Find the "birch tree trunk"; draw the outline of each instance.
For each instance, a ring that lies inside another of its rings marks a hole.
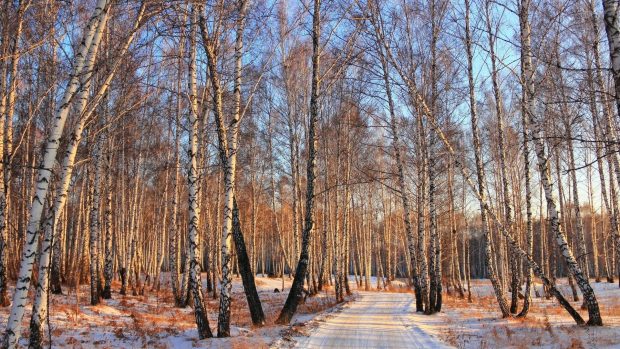
[[[329,226],[328,221],[330,209],[330,192],[326,191],[323,196],[322,232],[321,241],[321,254],[322,256],[319,267],[319,278],[318,291],[322,291],[324,286],[331,280],[331,273],[327,271],[328,269],[328,260],[329,256],[328,249],[329,233],[328,235]],[[329,185],[330,173],[328,165],[328,157],[323,155],[323,165],[325,169],[323,187],[328,189]],[[328,137],[324,137],[322,140],[324,149],[328,149]]]
[[[209,36],[206,25],[206,19],[201,14],[200,23],[203,43],[207,56],[207,61],[210,81],[213,88],[214,101],[213,106],[217,129],[219,154],[224,176],[225,197],[224,202],[221,251],[222,267],[222,277],[220,291],[220,308],[218,318],[218,337],[230,337],[230,318],[232,295],[232,258],[233,218],[239,125],[241,117],[241,96],[243,45],[243,39],[248,1],[242,0],[237,4],[239,5],[236,23],[234,83],[234,107],[230,123],[225,123],[224,119],[222,98],[223,92],[217,68],[217,58],[214,41]],[[245,275],[244,282],[244,288],[255,324],[261,326],[264,322],[264,314],[255,287],[253,274],[249,258],[244,258],[240,261]],[[243,235],[238,235],[235,239],[238,253],[246,250]]]
[[[333,240],[332,248],[334,281],[334,287],[336,302],[340,303],[340,302],[344,301],[342,288],[341,269],[342,266],[340,258],[342,257],[341,250],[342,237],[340,233],[341,229],[340,208],[340,202],[339,198],[340,188],[340,178],[341,174],[340,169],[340,156],[342,152],[340,145],[341,143],[341,125],[336,125],[336,132],[335,136],[336,140],[336,147],[335,151],[336,155],[335,168],[334,208],[334,227],[332,235],[332,242]]]
[[[104,206],[104,224],[106,235],[105,234],[104,253],[104,288],[102,294],[102,298],[107,299],[112,299],[111,287],[113,276],[113,268],[114,252],[115,250],[113,245],[112,212],[113,208],[112,203],[112,176],[111,172],[112,164],[112,158],[111,143],[106,134],[105,142],[109,150],[106,154],[105,159],[106,170],[105,179],[107,190]]]
[[[8,210],[4,174],[4,162],[0,163],[0,306],[5,307],[10,305],[10,301],[8,295],[8,271],[7,267],[9,247],[8,244],[7,218],[7,208]],[[5,128],[5,121],[6,101],[5,94],[7,82],[7,66],[4,61],[0,61],[0,158],[4,158]],[[0,39],[0,55],[5,56],[8,52],[9,41],[8,18],[8,1],[4,5],[6,19]]]
[[[90,74],[94,63],[100,40],[107,21],[108,7],[108,0],[98,0],[93,14],[84,30],[83,37],[74,59],[74,69],[60,104],[54,115],[54,120],[37,175],[37,187],[30,211],[30,216],[26,233],[26,242],[22,256],[20,269],[13,299],[13,303],[3,341],[3,347],[12,348],[16,347],[21,334],[21,323],[25,309],[31,278],[32,270],[37,248],[37,241],[39,226],[45,200],[47,196],[53,168],[57,153],[60,139],[70,108],[73,97],[77,94],[84,94],[88,91],[80,86],[81,74]]]
[[[617,210],[617,197],[613,195],[613,188],[612,167],[615,172],[615,178],[620,185],[620,161],[618,153],[617,138],[612,125],[612,110],[606,90],[606,86],[603,80],[602,68],[600,57],[599,40],[595,39],[593,42],[594,61],[596,69],[597,84],[601,100],[604,101],[603,108],[604,113],[605,141],[605,147],[611,159],[608,158],[610,173],[610,193],[612,208],[610,212],[612,234],[616,255],[620,255],[620,241],[619,220]],[[620,8],[616,2],[608,0],[603,0],[603,5],[605,13],[605,24],[612,63],[612,70],[615,87],[615,98],[617,106],[617,112],[620,112],[620,65],[620,31],[618,17],[618,12]],[[595,12],[593,0],[588,3],[590,13],[592,28],[594,33],[599,33],[598,20]]]
[[[543,135],[544,119],[534,113],[530,113],[528,121],[532,136],[538,161],[538,168],[544,190],[550,227],[552,233],[555,238],[561,253],[566,262],[570,272],[575,279],[582,293],[588,309],[589,316],[588,325],[601,326],[602,320],[597,300],[588,280],[573,255],[561,226],[555,197],[553,195],[553,183],[551,179],[548,156],[546,154]],[[533,84],[530,80],[528,84]]]
[[[498,79],[498,73],[496,65],[495,44],[495,34],[492,28],[492,21],[490,13],[490,0],[485,1],[485,12],[491,64],[491,74],[495,104],[495,111],[498,124],[498,145],[500,177],[502,190],[504,215],[507,228],[514,234],[514,229],[513,210],[511,202],[511,194],[506,171],[506,156],[505,145],[503,100]],[[517,313],[518,303],[518,291],[520,287],[518,260],[511,255],[508,255],[509,260],[511,279],[510,288],[511,296],[510,313]]]
[[[302,244],[294,279],[285,304],[276,322],[279,324],[288,324],[297,310],[298,305],[302,299],[303,284],[307,272],[309,261],[308,249],[311,242],[311,235],[314,223],[314,188],[316,177],[316,160],[318,148],[318,137],[316,131],[318,121],[319,107],[318,102],[319,94],[320,44],[319,46],[320,34],[320,12],[321,0],[314,0],[312,32],[312,45],[313,49],[312,60],[312,85],[310,107],[310,118],[308,126],[308,147],[305,222],[302,237]]]
[[[101,155],[102,151],[102,140],[99,136],[96,141],[93,159],[94,167],[94,178],[92,192],[92,200],[90,214],[90,225],[89,229],[90,237],[89,243],[90,251],[90,303],[92,306],[99,304],[100,300],[101,281],[99,277],[99,248],[98,243],[100,236],[101,225],[100,222],[101,184],[103,173],[103,163]]]
[[[189,148],[188,152],[189,160],[188,176],[189,194],[188,202],[189,212],[189,221],[188,242],[189,256],[187,262],[189,265],[189,287],[194,303],[194,311],[199,337],[201,339],[213,337],[210,327],[203,298],[202,285],[200,274],[201,268],[199,261],[199,229],[200,225],[199,220],[200,215],[198,199],[199,186],[199,179],[197,173],[198,139],[198,106],[196,82],[197,78],[196,65],[196,42],[198,14],[195,6],[191,7],[191,24],[189,36],[190,44],[190,51],[188,87],[189,91],[190,107],[189,115],[190,131]]]
[[[411,267],[414,274],[414,287],[416,287],[416,278],[419,291],[415,292],[420,294],[418,302],[416,295],[416,311],[425,312],[430,306],[429,291],[428,286],[429,282],[428,277],[427,259],[426,250],[426,229],[425,225],[426,205],[425,205],[427,193],[427,174],[426,169],[427,163],[424,149],[426,145],[425,138],[426,137],[424,129],[423,120],[419,117],[416,122],[417,124],[418,166],[421,166],[418,170],[418,186],[417,211],[417,251],[415,251],[415,257],[409,257],[416,259],[417,265]],[[417,273],[414,272],[416,267],[418,268]]]
[[[169,225],[169,243],[168,247],[170,278],[171,288],[175,302],[175,307],[185,307],[182,287],[180,287],[179,274],[179,232],[177,220],[178,216],[179,189],[180,175],[180,130],[181,98],[177,97],[176,113],[174,126],[175,130],[174,142],[175,160],[173,185],[172,183],[171,209]],[[176,89],[179,97],[181,94],[181,87],[182,71],[181,66],[184,49],[184,35],[179,42],[179,55],[178,60]]]
[[[620,27],[619,14],[620,6],[616,0],[602,0],[604,12],[604,19],[610,53],[611,68],[615,89],[615,98],[617,106],[617,112],[620,113]]]
[[[250,313],[254,326],[261,326],[265,324],[265,317],[255,284],[255,280],[253,270],[247,253],[239,217],[239,211],[235,200],[233,197],[233,232],[232,232],[235,243],[236,250],[238,258],[238,264],[243,283],[247,301],[250,308]]]
[[[293,234],[293,247],[292,256],[298,256],[299,252],[299,222],[298,218],[300,213],[298,211],[299,207],[300,193],[298,186],[300,173],[299,172],[299,152],[298,148],[299,138],[296,123],[293,116],[293,111],[289,111],[288,120],[289,157],[290,167],[291,167],[292,195],[292,227],[291,227]]]
[[[578,261],[584,273],[585,278],[589,280],[589,268],[584,230],[579,198],[579,192],[577,183],[576,166],[571,127],[570,123],[566,125],[566,134],[568,147],[569,163],[571,168],[570,175],[572,183],[572,191],[573,204],[575,211],[575,224],[576,240],[578,256]]]
[[[372,18],[377,49],[382,70],[382,76],[388,105],[389,117],[389,125],[392,138],[392,148],[397,168],[397,181],[400,193],[400,196],[403,207],[403,219],[405,227],[405,231],[410,258],[409,262],[411,267],[416,299],[416,311],[424,312],[424,306],[428,306],[428,292],[425,282],[420,282],[420,274],[425,281],[426,268],[421,269],[419,274],[418,269],[416,245],[416,239],[411,221],[411,210],[405,182],[404,167],[404,163],[401,153],[401,146],[394,105],[387,61],[381,42],[384,40],[380,18],[378,4],[371,4]],[[418,225],[421,223],[418,217]],[[419,173],[424,172],[419,169]],[[422,263],[426,264],[425,259]]]
[[[352,159],[354,155],[352,152],[351,135],[351,113],[349,112],[346,119],[345,151],[347,159],[345,163],[345,179],[343,217],[343,232],[342,267],[342,282],[346,293],[349,297],[352,293],[350,289],[349,280],[350,244],[351,218],[352,213],[350,209],[351,193],[351,188],[350,184],[351,180],[351,175]]]
[[[530,44],[531,30],[529,22],[529,10],[530,0],[521,0],[519,6],[520,39],[521,41],[521,81],[522,85],[521,116],[523,144],[524,175],[525,183],[526,219],[526,229],[527,251],[530,255],[533,255],[533,240],[531,192],[531,180],[529,150],[529,143],[530,135],[527,121],[534,108],[534,91],[529,89],[534,85],[528,82],[533,78],[532,74]],[[526,274],[526,285],[523,308],[518,316],[523,317],[527,315],[529,311],[531,300],[532,268],[528,266]]]
[[[485,256],[489,278],[492,283],[495,295],[503,317],[510,317],[510,311],[507,305],[503,292],[496,276],[494,267],[492,262],[491,241],[488,225],[487,213],[485,209],[486,191],[486,181],[481,150],[481,144],[478,127],[478,118],[476,104],[475,89],[473,71],[473,64],[472,43],[470,31],[469,17],[470,11],[470,0],[465,0],[466,11],[465,18],[466,23],[465,36],[465,41],[467,53],[468,67],[469,99],[472,133],[475,157],[476,170],[478,181],[476,190],[480,206],[482,226],[485,244]]]
[[[429,271],[430,285],[429,302],[430,306],[425,313],[429,314],[441,311],[442,299],[441,268],[441,247],[440,236],[438,229],[436,201],[438,189],[436,183],[438,155],[436,148],[436,136],[431,132],[428,137],[428,144],[424,148],[426,152],[427,164],[426,170],[428,174],[428,187],[429,223],[430,246]],[[430,45],[431,55],[430,79],[431,89],[431,98],[430,105],[431,111],[435,116],[438,110],[437,103],[439,96],[437,88],[437,43],[439,38],[440,26],[437,13],[439,9],[435,0],[432,0],[430,12],[431,18],[431,41]]]
[[[19,43],[23,27],[23,23],[24,13],[30,5],[32,1],[19,1],[17,7],[16,22],[12,40],[12,48],[9,70],[4,64],[4,62],[0,63],[4,67],[0,71],[1,76],[0,81],[0,117],[2,130],[0,136],[0,142],[6,142],[6,146],[0,146],[0,157],[4,160],[0,168],[3,173],[0,175],[0,179],[3,183],[0,186],[0,299],[0,306],[8,306],[10,303],[7,294],[7,277],[6,273],[7,253],[6,249],[8,242],[7,221],[9,210],[10,188],[10,165],[12,158],[13,122],[17,84],[18,65],[21,56],[19,50]],[[1,45],[7,50],[9,47],[9,21],[5,22],[4,32]],[[11,78],[5,98],[6,83],[8,79],[7,74],[7,69]],[[9,53],[0,50],[1,54]],[[9,15],[7,10],[7,20]]]

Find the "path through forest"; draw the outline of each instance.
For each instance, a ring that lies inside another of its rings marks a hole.
[[[341,312],[322,323],[310,336],[300,340],[296,348],[336,348],[340,349],[353,348],[451,348],[445,344],[418,327],[411,321],[410,316],[415,310],[414,300],[411,294],[405,293],[394,293],[360,292],[359,297]]]

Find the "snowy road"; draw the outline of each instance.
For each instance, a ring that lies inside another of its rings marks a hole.
[[[364,348],[451,348],[416,326],[409,318],[409,314],[416,310],[412,294],[400,293],[384,293],[360,292],[359,297],[341,312],[320,324],[310,337],[298,341],[297,348],[335,348],[339,349]]]

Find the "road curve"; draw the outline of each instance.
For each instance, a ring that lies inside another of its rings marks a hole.
[[[424,331],[409,320],[407,316],[416,310],[412,295],[407,293],[392,293],[360,292],[358,298],[336,315],[319,324],[318,328],[309,336],[298,341],[296,348],[312,349],[325,348],[343,349],[382,348],[438,348],[442,349],[450,347]]]

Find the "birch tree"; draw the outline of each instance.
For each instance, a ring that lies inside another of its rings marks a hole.
[[[492,28],[493,25],[491,17],[491,1],[485,1],[485,9],[486,23],[489,46],[489,53],[491,64],[491,77],[495,102],[495,111],[498,127],[498,144],[500,176],[502,189],[503,201],[503,206],[506,225],[509,230],[513,230],[514,226],[513,215],[512,199],[506,167],[505,133],[504,110],[504,104],[498,76],[497,61],[495,50],[495,46],[496,34]],[[518,264],[518,260],[513,256],[509,256],[510,262],[510,267],[511,281],[510,286],[511,296],[510,313],[517,313],[518,301],[518,290],[520,287]]]
[[[189,187],[188,194],[189,220],[188,243],[188,250],[189,254],[187,262],[189,265],[189,287],[194,303],[194,311],[199,337],[201,339],[213,337],[212,335],[203,299],[202,284],[200,275],[201,269],[199,261],[200,252],[198,242],[200,225],[199,221],[200,211],[198,200],[199,182],[197,165],[198,149],[198,99],[196,82],[197,78],[196,61],[196,43],[198,16],[199,9],[192,5],[191,12],[191,21],[189,35],[189,44],[190,56],[188,68],[188,86],[190,107],[189,114],[190,134],[188,154],[189,159],[188,170],[188,183]]]
[[[484,207],[486,199],[486,179],[483,164],[480,136],[478,125],[477,103],[476,99],[473,66],[473,61],[472,42],[470,28],[470,0],[465,0],[465,44],[467,53],[468,71],[469,101],[473,143],[477,178],[477,194],[479,202],[483,233],[485,242],[485,252],[486,266],[489,277],[493,286],[495,296],[497,300],[503,317],[508,317],[510,313],[503,291],[496,276],[494,266],[491,258],[491,242],[490,233],[488,229],[488,221],[486,209]]]
[[[597,299],[591,286],[582,269],[577,262],[568,244],[567,240],[560,223],[560,219],[556,201],[553,192],[553,183],[551,179],[548,156],[545,147],[543,135],[544,119],[540,116],[533,112],[528,115],[529,119],[528,122],[531,133],[535,151],[538,161],[538,168],[544,190],[551,232],[555,238],[561,253],[567,264],[570,272],[575,279],[583,295],[585,304],[587,305],[589,316],[588,325],[602,326],[602,320]],[[534,89],[528,86],[529,91]]]
[[[26,236],[26,243],[22,256],[20,270],[13,298],[13,302],[3,341],[3,346],[10,348],[16,347],[21,334],[21,322],[24,312],[30,284],[30,279],[36,253],[39,224],[51,180],[52,170],[57,154],[59,143],[69,111],[72,99],[78,94],[84,95],[88,92],[80,86],[80,79],[82,74],[89,74],[92,70],[100,41],[107,21],[109,5],[107,0],[98,0],[95,9],[84,30],[84,34],[74,58],[74,69],[66,89],[61,103],[55,112],[53,125],[45,147],[44,154],[38,171],[36,191],[30,211],[30,216]]]
[[[521,115],[523,151],[523,158],[525,177],[526,225],[527,252],[533,256],[533,239],[531,189],[530,156],[529,146],[530,134],[528,124],[529,115],[534,109],[534,97],[533,84],[529,81],[533,78],[530,45],[531,30],[529,22],[529,12],[530,0],[521,0],[519,4],[519,18],[521,49],[521,80],[522,86],[521,111]],[[524,304],[519,316],[526,316],[529,311],[531,300],[532,268],[528,266],[526,274],[526,289],[524,295]]]
[[[218,319],[218,337],[230,337],[230,317],[232,297],[232,240],[234,234],[237,253],[243,255],[246,251],[244,239],[240,229],[233,229],[233,215],[235,192],[236,175],[239,129],[241,119],[245,114],[246,107],[242,108],[241,92],[243,65],[244,33],[249,0],[240,0],[237,4],[235,24],[234,73],[233,108],[230,121],[225,120],[222,98],[223,94],[223,88],[218,67],[219,32],[210,33],[204,16],[200,17],[201,34],[206,55],[210,82],[213,89],[213,111],[217,130],[219,159],[224,177],[224,189],[225,193],[223,215],[221,255],[222,263],[222,280],[220,286],[220,307]],[[243,270],[244,277],[243,282],[254,324],[261,326],[264,322],[264,316],[255,286],[253,274],[249,258],[244,258],[240,266]]]
[[[620,26],[619,13],[620,7],[617,1],[611,0],[602,0],[603,3],[605,27],[609,48],[612,73],[615,89],[615,98],[617,106],[617,112],[620,113]]]
[[[320,61],[320,43],[321,13],[320,9],[321,5],[321,0],[313,0],[312,31],[312,77],[310,111],[307,140],[308,138],[307,178],[305,212],[304,225],[302,236],[301,250],[296,268],[294,280],[286,300],[285,304],[278,317],[276,322],[280,324],[288,324],[291,320],[296,311],[298,306],[302,299],[303,284],[308,270],[309,260],[309,255],[308,251],[311,240],[311,235],[314,223],[314,188],[316,176],[316,160],[318,149],[318,139],[316,131],[319,113],[319,95],[320,81],[319,77]]]

